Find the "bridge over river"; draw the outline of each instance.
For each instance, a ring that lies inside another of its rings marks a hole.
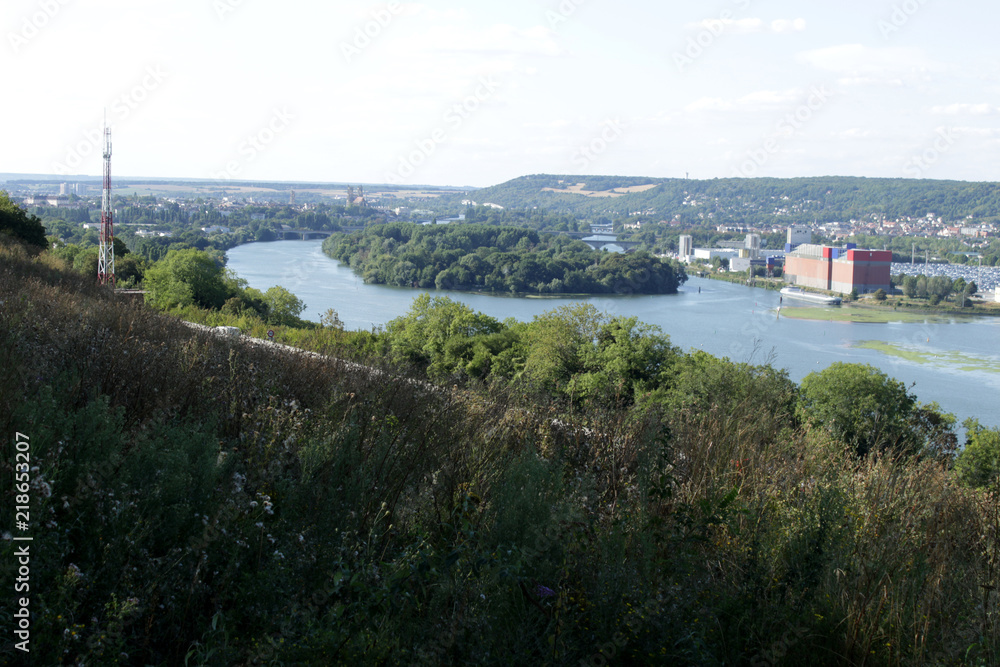
[[[276,236],[279,240],[312,240],[325,239],[334,233],[333,231],[325,230],[297,229],[283,229],[274,231]]]
[[[643,244],[638,242],[626,241],[619,241],[616,234],[595,234],[592,232],[558,232],[561,234],[583,241],[596,250],[606,249],[610,246],[616,246],[625,251],[638,247]]]

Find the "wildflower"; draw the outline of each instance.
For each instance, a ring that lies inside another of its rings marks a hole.
[[[541,598],[553,597],[557,594],[553,590],[545,586],[541,585],[537,585],[535,589],[536,595]]]

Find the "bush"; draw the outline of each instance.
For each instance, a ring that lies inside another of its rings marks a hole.
[[[959,478],[964,484],[974,487],[987,487],[1000,480],[1000,429],[983,427],[977,420],[969,419],[962,424],[967,431],[967,443],[955,462],[955,470]]]

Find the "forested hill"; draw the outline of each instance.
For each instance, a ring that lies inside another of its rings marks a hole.
[[[642,212],[668,219],[678,216],[685,221],[720,219],[732,224],[750,224],[773,221],[776,217],[785,222],[836,222],[880,216],[892,220],[909,217],[922,218],[931,213],[954,221],[972,216],[979,222],[1000,221],[1000,183],[837,177],[687,180],[631,177],[532,175],[480,190],[469,195],[480,204],[491,203],[510,208],[541,208],[583,216],[622,216]]]

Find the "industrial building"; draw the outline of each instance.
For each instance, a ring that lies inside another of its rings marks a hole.
[[[880,288],[889,292],[892,255],[890,251],[859,250],[852,243],[843,248],[805,244],[786,256],[784,275],[786,282],[798,286],[849,294],[856,289],[858,293],[874,292]]]
[[[800,245],[810,243],[812,239],[812,231],[810,227],[792,226],[787,229],[786,243],[794,248]]]
[[[679,250],[678,254],[681,260],[685,262],[690,262],[691,258],[694,254],[693,236],[689,235],[681,235],[679,238]]]
[[[783,269],[785,261],[783,256],[770,255],[765,258],[754,259],[747,256],[741,256],[730,260],[729,267],[729,272],[744,272],[752,267],[765,269],[769,276],[773,274],[775,269]]]

